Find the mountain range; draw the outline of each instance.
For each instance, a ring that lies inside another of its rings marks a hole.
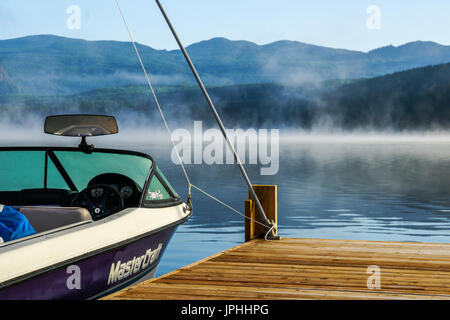
[[[209,87],[208,90],[227,128],[290,128],[328,131],[339,130],[349,131],[358,130],[387,130],[395,132],[409,130],[450,130],[450,63],[404,71],[373,78],[348,81],[334,81],[308,86],[288,86],[277,84],[252,84]],[[125,87],[106,88],[64,96],[0,96],[0,119],[8,119],[13,123],[21,123],[24,115],[37,115],[42,119],[47,115],[66,113],[82,113],[113,114],[122,123],[131,123],[133,127],[140,126],[164,129],[153,98],[146,86],[123,86]],[[190,127],[194,120],[201,120],[205,126],[215,126],[215,122],[201,93],[196,86],[155,86],[156,92],[165,114],[171,125],[177,124],[178,127]]]
[[[450,62],[450,47],[432,42],[417,41],[398,46],[389,46],[366,52],[330,48],[291,41],[279,41],[265,45],[260,45],[247,41],[233,41],[223,38],[215,38],[193,44],[186,48],[204,81],[208,86],[272,83],[295,86],[331,80],[369,78],[414,68]],[[90,41],[60,37],[52,35],[38,35],[0,41],[0,94],[43,95],[64,95],[78,93],[102,88],[144,84],[145,79],[139,65],[131,43],[112,41]],[[160,85],[190,85],[195,83],[179,50],[156,50],[148,46],[138,44],[138,48],[155,84]]]

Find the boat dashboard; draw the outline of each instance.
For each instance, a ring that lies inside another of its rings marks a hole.
[[[129,207],[137,207],[139,203],[142,194],[141,189],[137,183],[130,178],[121,174],[111,173],[105,173],[95,177],[88,183],[87,187],[76,194],[71,199],[70,207],[82,207],[88,209],[94,220],[100,219]]]

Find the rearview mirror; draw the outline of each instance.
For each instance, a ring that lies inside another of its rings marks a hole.
[[[56,116],[50,116],[46,118],[44,129],[44,133],[62,136],[81,137],[98,136],[114,134],[118,133],[118,126],[115,118],[111,116],[101,115],[60,115]]]

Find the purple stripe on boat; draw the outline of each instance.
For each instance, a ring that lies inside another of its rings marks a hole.
[[[111,293],[155,272],[157,266],[169,242],[177,227],[175,226],[123,246],[103,252],[91,257],[78,261],[71,262],[55,270],[46,271],[33,277],[14,284],[0,291],[0,300],[18,300],[83,299],[94,298]]]

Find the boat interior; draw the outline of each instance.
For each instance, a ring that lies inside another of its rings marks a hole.
[[[65,189],[51,189],[47,188],[31,189],[26,189],[18,191],[0,191],[0,203],[7,205],[18,211],[24,215],[37,233],[41,233],[66,226],[98,220],[105,216],[113,214],[126,208],[135,207],[139,207],[139,202],[142,194],[141,189],[132,179],[122,175],[111,173],[97,176],[89,182],[88,187],[79,192]],[[96,204],[100,205],[103,201],[102,216],[95,214]],[[104,193],[101,197],[98,195]]]
[[[112,214],[127,208],[138,207],[140,198],[142,193],[138,185],[129,178],[121,175],[110,173],[101,175],[100,179],[96,178],[92,179],[87,188],[79,192],[65,189],[51,189],[47,188],[31,189],[26,189],[18,191],[0,191],[0,203],[9,206],[23,214],[28,220],[38,234],[39,233],[66,226],[82,222],[98,220],[102,217],[95,214],[95,204],[91,205],[87,204],[84,199],[80,199],[80,195],[86,197],[86,201],[91,201],[92,195],[100,192],[105,193],[105,197],[96,201],[98,203],[104,201],[104,216]],[[124,189],[128,190],[132,190],[125,196],[119,192]],[[119,178],[114,181],[114,177]],[[87,192],[92,193],[87,196]],[[105,192],[105,189],[110,193]]]

